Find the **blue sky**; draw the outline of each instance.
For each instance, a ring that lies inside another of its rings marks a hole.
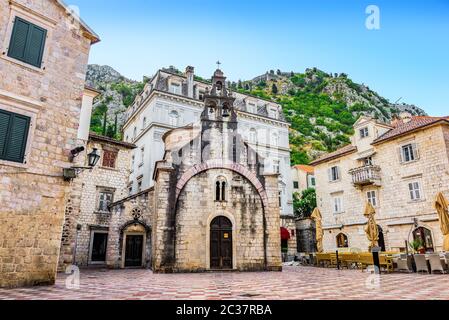
[[[92,47],[90,63],[110,65],[127,77],[140,80],[143,75],[152,75],[158,68],[173,65],[183,70],[187,65],[195,66],[197,75],[209,77],[216,67],[215,62],[220,59],[223,70],[230,80],[249,79],[261,74],[270,69],[301,72],[310,67],[317,67],[327,72],[346,72],[355,82],[364,83],[393,102],[402,97],[402,102],[417,104],[431,115],[449,115],[448,95],[449,91],[449,0],[406,1],[320,0],[309,1],[291,0],[228,0],[224,1],[178,0],[130,0],[126,1],[96,0],[69,0],[65,2],[79,7],[82,18],[100,35],[102,42]],[[380,8],[380,30],[368,30],[365,26],[366,17],[365,8],[372,3]]]

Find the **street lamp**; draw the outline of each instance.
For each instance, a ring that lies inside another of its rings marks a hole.
[[[85,167],[74,166],[70,168],[64,168],[63,170],[63,174],[64,180],[69,181],[76,178],[83,170],[91,170],[97,165],[99,160],[100,160],[100,155],[97,148],[93,148],[92,152],[91,152],[87,155],[88,165],[89,166]],[[74,157],[75,157],[85,149],[83,148],[78,148],[71,151],[72,156],[71,158],[72,162]]]

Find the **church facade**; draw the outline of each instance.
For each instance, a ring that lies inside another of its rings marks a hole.
[[[163,159],[157,162],[153,177],[155,185],[110,205],[111,217],[108,230],[108,245],[105,264],[114,268],[135,267],[149,267],[155,272],[167,273],[174,272],[201,272],[211,270],[264,271],[278,271],[282,269],[281,253],[279,193],[279,173],[267,173],[263,165],[263,159],[237,132],[238,120],[234,105],[235,98],[227,91],[224,74],[218,69],[213,77],[211,90],[204,93],[203,109],[199,121],[189,126],[173,129],[164,134],[165,153]]]
[[[193,67],[187,67],[184,73],[173,68],[160,70],[147,82],[143,91],[137,97],[126,113],[126,121],[123,128],[123,135],[124,141],[135,144],[137,148],[132,152],[131,171],[128,188],[129,195],[134,195],[154,185],[153,175],[156,169],[156,163],[164,158],[165,146],[162,138],[167,131],[182,127],[199,121],[202,114],[206,92],[210,90],[211,82],[202,80],[196,76]],[[231,96],[235,98],[234,107],[238,121],[238,131],[245,142],[263,156],[264,166],[267,171],[279,173],[279,189],[280,215],[293,215],[293,203],[292,199],[293,187],[290,166],[289,124],[284,117],[282,106],[277,103],[234,91]]]

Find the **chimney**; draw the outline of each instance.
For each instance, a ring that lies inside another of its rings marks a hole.
[[[194,98],[194,67],[191,66],[187,66],[185,73],[187,80],[187,96],[191,98]]]
[[[409,123],[412,119],[412,115],[408,112],[401,112],[399,116],[403,123]]]

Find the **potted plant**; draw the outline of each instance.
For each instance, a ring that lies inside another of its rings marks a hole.
[[[409,243],[410,249],[411,249],[413,254],[421,253],[425,253],[425,248],[424,248],[422,240],[418,239],[416,239]]]

